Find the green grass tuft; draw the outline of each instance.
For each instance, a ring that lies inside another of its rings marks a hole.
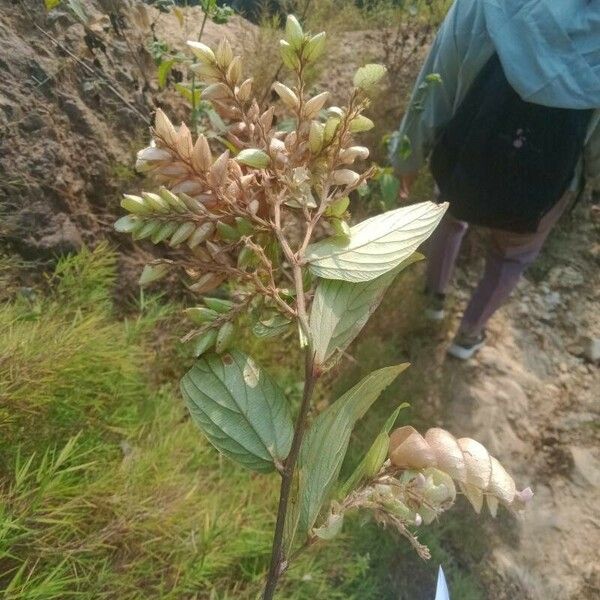
[[[188,418],[175,386],[175,373],[183,368],[171,366],[185,355],[173,340],[174,332],[153,338],[150,333],[160,320],[165,328],[176,307],[161,305],[157,299],[145,297],[137,314],[122,321],[115,316],[111,298],[116,269],[115,255],[105,246],[61,260],[49,281],[50,293],[14,291],[13,298],[0,307],[0,583],[4,600],[115,599],[253,599],[258,596],[269,560],[278,486],[277,476],[260,476],[244,470],[219,456]],[[281,587],[280,598],[391,599],[387,570],[394,544],[390,541],[381,553],[378,529],[353,523],[340,541],[304,555],[294,566]],[[249,339],[244,343],[264,364],[279,364],[276,375],[292,398],[299,392],[295,360],[273,343],[261,346]]]

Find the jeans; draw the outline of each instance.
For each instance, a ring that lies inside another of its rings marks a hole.
[[[549,233],[573,199],[573,195],[568,193],[542,218],[536,233],[515,233],[493,229],[489,230],[489,247],[487,253],[484,273],[472,296],[464,313],[459,331],[468,335],[475,335],[481,332],[492,315],[507,299],[516,286],[522,273],[537,257]],[[428,262],[426,278],[427,289],[431,292],[444,294],[451,280],[460,246],[470,224],[454,218],[447,213],[430,239],[428,251]]]

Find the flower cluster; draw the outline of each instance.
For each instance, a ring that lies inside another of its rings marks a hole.
[[[429,429],[423,437],[413,427],[407,426],[395,430],[390,436],[389,458],[394,467],[402,469],[419,469],[436,468],[457,482],[476,512],[480,512],[485,498],[490,513],[495,517],[499,503],[515,511],[522,510],[533,495],[529,487],[517,492],[514,480],[495,457],[491,456],[483,445],[470,438],[456,438],[446,430],[439,428]]]
[[[266,299],[267,310],[275,310],[290,319],[295,316],[283,282],[293,278],[287,270],[301,258],[319,221],[327,221],[334,235],[348,236],[347,221],[348,195],[370,176],[371,170],[359,174],[350,168],[356,161],[368,158],[368,148],[354,144],[353,135],[372,128],[374,124],[362,114],[369,104],[369,92],[386,71],[379,65],[368,65],[357,72],[346,107],[326,106],[330,92],[324,91],[311,96],[305,88],[303,72],[325,49],[325,33],[310,36],[304,32],[294,16],[287,19],[285,39],[281,41],[281,60],[294,72],[296,83],[292,88],[278,81],[272,85],[285,111],[292,114],[295,126],[291,131],[278,129],[275,105],[261,108],[253,93],[253,79],[243,77],[242,57],[235,55],[228,41],[223,39],[214,51],[201,42],[187,42],[196,58],[195,72],[204,83],[202,98],[210,101],[226,124],[224,134],[210,139],[201,132],[194,138],[187,125],[174,126],[160,108],[156,113],[152,144],[138,153],[137,169],[151,177],[160,187],[158,193],[126,194],[121,204],[129,213],[114,225],[118,231],[131,233],[135,239],[148,239],[155,243],[166,242],[180,252],[176,261],[158,260],[145,268],[140,283],[147,284],[163,277],[175,263],[184,268],[191,290],[200,294],[209,292],[228,280],[245,284],[249,295],[259,294]],[[295,217],[305,221],[304,233],[296,240],[284,237],[284,230]],[[205,322],[191,336],[201,336],[214,327]],[[212,346],[207,343],[215,337],[213,332],[196,346],[198,351]],[[222,151],[214,153],[210,146],[223,145]],[[249,304],[248,298],[242,294],[243,303]]]
[[[389,438],[387,458],[377,473],[352,492],[341,502],[334,502],[327,524],[313,533],[318,537],[324,537],[332,526],[338,526],[346,512],[353,509],[369,510],[382,525],[390,525],[408,539],[423,558],[430,557],[427,548],[421,545],[408,528],[430,523],[454,504],[457,495],[456,482],[478,514],[481,510],[484,498],[492,515],[496,516],[499,502],[514,512],[523,510],[533,496],[530,487],[518,492],[514,481],[497,459],[490,455],[484,446],[470,438],[457,439],[444,429],[431,427],[423,437],[410,425],[393,430]]]

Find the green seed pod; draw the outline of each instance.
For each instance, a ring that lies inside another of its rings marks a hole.
[[[209,297],[204,297],[204,302],[208,308],[222,314],[230,311],[234,307],[234,303],[230,301],[225,299]]]
[[[326,109],[327,116],[330,117],[336,117],[340,119],[344,118],[344,113],[343,109],[337,106],[331,106]]]
[[[180,244],[188,239],[196,229],[196,225],[192,222],[185,222],[180,225],[175,232],[171,238],[169,245],[174,247]]]
[[[299,101],[298,97],[293,90],[281,83],[276,81],[272,86],[273,89],[281,99],[286,106],[292,110],[296,110],[299,105]]]
[[[233,59],[234,57],[233,51],[229,42],[226,38],[222,38],[217,47],[215,54],[216,61],[219,66],[223,68],[227,68]]]
[[[175,194],[166,188],[162,186],[159,190],[159,194],[162,199],[167,203],[175,210],[180,213],[185,213],[189,211],[184,201],[182,200]]]
[[[372,90],[386,74],[387,70],[385,66],[381,64],[367,64],[356,71],[353,82],[356,87],[368,92]]]
[[[302,28],[297,18],[293,15],[288,15],[286,22],[285,33],[285,39],[293,48],[298,49],[300,48],[304,40],[304,33]]]
[[[237,241],[240,237],[239,233],[237,229],[223,222],[218,221],[216,225],[216,229],[218,234],[223,240],[228,241]]]
[[[155,265],[145,265],[139,279],[139,285],[143,287],[164,277],[168,272],[168,265],[162,264]]]
[[[235,329],[233,322],[226,322],[219,330],[217,336],[215,346],[215,351],[220,354],[226,351],[230,345],[233,340]]]
[[[195,357],[199,357],[213,347],[217,339],[217,330],[211,329],[197,338],[196,337],[193,353]]]
[[[146,192],[142,192],[142,196],[147,204],[151,209],[152,211],[165,213],[170,212],[170,208],[168,203],[159,196],[158,194]]]
[[[317,121],[312,121],[310,126],[309,135],[309,145],[310,149],[313,154],[318,154],[321,150],[323,146],[324,140],[324,136],[325,126],[321,123]]]
[[[375,126],[372,120],[362,115],[359,115],[350,122],[349,127],[350,132],[354,133],[358,133],[365,132],[370,130]]]
[[[325,212],[326,216],[341,217],[344,215],[348,208],[350,201],[349,196],[345,196],[335,201],[327,208]]]
[[[185,193],[180,193],[179,197],[183,201],[187,208],[187,209],[196,214],[204,214],[203,205],[199,202]]]
[[[285,66],[292,70],[297,70],[300,66],[300,61],[296,51],[289,43],[284,40],[280,40],[280,52],[282,60]]]
[[[121,206],[128,211],[135,214],[146,214],[151,211],[147,204],[141,197],[129,194],[125,194],[121,202]]]
[[[117,232],[126,233],[131,233],[142,227],[144,222],[131,215],[127,215],[122,217],[115,222],[113,226]]]
[[[251,222],[247,219],[243,217],[235,217],[236,226],[239,236],[251,236],[254,232],[254,227]]]
[[[247,267],[256,266],[258,257],[252,250],[245,245],[240,251],[238,255],[237,262],[238,268],[242,269]]]
[[[187,41],[187,45],[191,48],[195,56],[202,62],[206,64],[213,64],[217,61],[214,53],[211,48],[204,44],[200,42],[192,41]]]
[[[336,117],[330,117],[326,122],[324,130],[324,143],[330,143],[334,137],[336,133],[340,123],[340,119]]]
[[[143,227],[142,227],[133,234],[133,238],[136,240],[144,239],[151,236],[156,233],[161,226],[163,222],[155,220],[149,220],[144,223]]]
[[[350,229],[348,224],[344,221],[338,218],[330,218],[330,223],[336,235],[342,237],[348,238],[350,235]]]
[[[188,240],[188,246],[193,249],[201,243],[205,241],[215,230],[215,226],[210,222],[206,222],[199,226],[190,237]]]
[[[172,235],[180,224],[174,221],[170,221],[165,223],[152,235],[151,240],[153,243],[157,244],[163,241]]]
[[[307,101],[304,106],[303,109],[304,116],[307,118],[316,118],[319,113],[322,109],[326,101],[329,97],[330,93],[326,91],[321,93]]]
[[[202,325],[214,321],[219,315],[216,311],[206,307],[193,307],[184,310],[184,312],[189,319],[196,325]]]
[[[325,32],[320,32],[322,33],[317,34],[309,39],[305,46],[303,54],[306,61],[311,62],[315,61],[323,52],[325,48],[326,36]]]
[[[271,160],[268,154],[258,149],[243,149],[235,158],[236,161],[242,164],[256,168],[265,168],[270,164]]]

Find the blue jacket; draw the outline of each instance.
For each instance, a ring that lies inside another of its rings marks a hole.
[[[390,146],[390,159],[400,174],[418,170],[425,162],[434,144],[439,128],[451,119],[476,76],[492,55],[497,52],[508,80],[523,100],[548,106],[579,109],[596,109],[587,132],[585,147],[572,186],[576,188],[583,174],[593,186],[600,189],[600,0],[456,0],[442,24],[416,83],[410,104],[398,132],[393,136]],[[432,72],[441,75],[441,83],[429,86],[425,91],[418,88]],[[406,134],[411,144],[411,154],[404,159],[399,156],[400,143]]]

